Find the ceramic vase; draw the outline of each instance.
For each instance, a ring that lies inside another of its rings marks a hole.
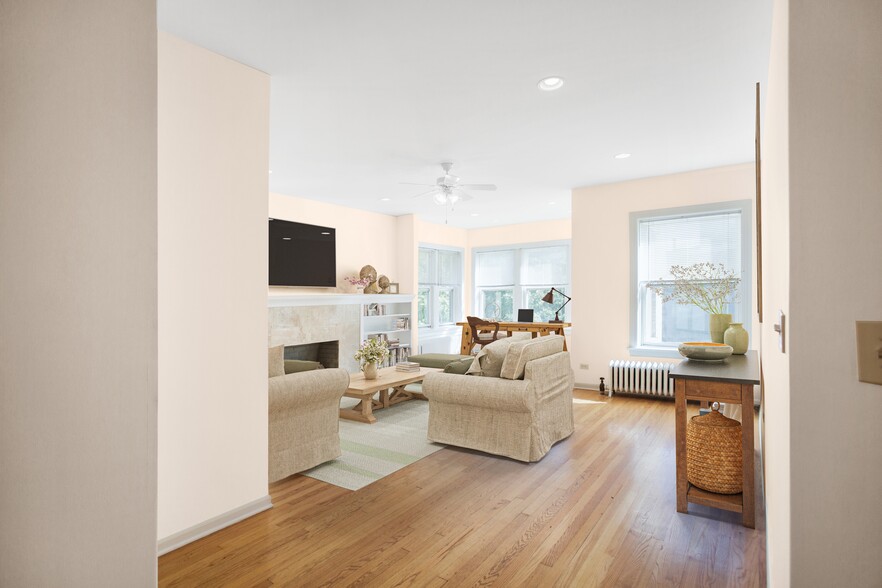
[[[378,374],[377,369],[377,364],[373,362],[368,362],[370,363],[366,363],[362,366],[362,370],[364,374],[364,378],[367,380],[371,380],[376,379]]]
[[[724,334],[729,325],[731,324],[732,318],[732,314],[709,314],[709,328],[711,341],[715,343],[724,343]]]
[[[730,323],[730,325],[724,334],[724,343],[732,347],[734,355],[744,355],[748,349],[749,337],[748,333],[743,327],[742,323]]]

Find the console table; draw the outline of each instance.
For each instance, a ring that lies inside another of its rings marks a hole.
[[[559,323],[543,322],[519,322],[491,321],[499,323],[499,331],[505,331],[510,337],[513,332],[530,332],[533,338],[553,334],[558,334],[565,337],[564,329],[570,327],[572,323],[564,322]],[[468,322],[457,322],[456,325],[462,327],[461,347],[460,353],[464,355],[470,355],[474,345],[471,341],[471,329]],[[564,345],[563,350],[567,351],[566,339],[564,339]],[[485,329],[478,329],[482,331]]]
[[[716,508],[742,513],[742,524],[746,527],[755,528],[754,427],[754,386],[760,383],[759,361],[756,351],[749,351],[744,356],[733,355],[720,363],[711,363],[683,360],[668,373],[673,381],[676,407],[676,476],[677,512],[688,513],[688,503],[700,504]],[[713,401],[742,404],[742,414],[743,491],[739,494],[730,495],[708,492],[691,485],[687,480],[686,463],[686,429],[687,419],[686,400]]]

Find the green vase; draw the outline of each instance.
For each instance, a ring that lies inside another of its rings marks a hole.
[[[731,323],[732,319],[732,314],[709,314],[709,328],[711,341],[715,343],[724,343],[724,334]]]
[[[749,338],[749,334],[743,327],[742,323],[731,323],[729,327],[724,334],[724,343],[732,347],[734,355],[744,355],[748,348]]]

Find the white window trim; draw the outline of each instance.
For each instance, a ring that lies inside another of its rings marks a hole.
[[[471,249],[472,270],[471,283],[473,307],[473,313],[477,316],[478,311],[481,307],[480,302],[480,288],[477,284],[477,265],[475,258],[477,253],[515,250],[515,266],[518,280],[520,280],[520,271],[522,250],[525,249],[558,246],[565,246],[567,250],[567,276],[568,280],[566,284],[549,284],[548,288],[564,286],[570,296],[572,285],[572,245],[570,239],[500,245],[475,248]],[[513,290],[513,309],[516,314],[518,309],[524,308],[523,292],[527,288],[534,288],[541,285],[526,285],[518,283],[509,285],[487,286],[482,289],[497,290],[502,290],[510,288]],[[565,315],[560,319],[566,322],[570,322],[571,305],[567,304],[563,310]],[[516,315],[511,320],[518,320]]]
[[[427,284],[419,282],[419,275],[417,275],[418,285],[416,289],[429,288],[429,325],[418,325],[421,337],[443,336],[447,330],[456,328],[457,316],[464,315],[465,287],[465,252],[464,248],[420,242],[419,241],[417,251],[418,258],[420,248],[458,252],[460,256],[460,283],[457,294],[459,298],[454,309],[452,307],[453,322],[447,323],[440,323],[439,316],[438,290],[443,285]],[[451,285],[456,293],[456,287]],[[444,284],[444,288],[450,287]]]
[[[682,358],[676,348],[639,345],[638,332],[639,327],[638,272],[638,228],[640,220],[670,218],[704,215],[738,210],[741,214],[741,254],[743,274],[740,284],[740,295],[743,306],[743,326],[752,337],[752,299],[753,269],[752,262],[753,244],[753,231],[752,212],[754,204],[752,200],[738,200],[656,210],[634,212],[630,213],[630,340],[629,352],[631,356],[667,358]]]

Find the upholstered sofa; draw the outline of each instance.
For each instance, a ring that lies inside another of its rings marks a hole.
[[[269,350],[268,400],[269,404],[269,481],[273,482],[341,456],[339,436],[339,410],[340,400],[349,384],[349,375],[345,370],[336,368],[312,370],[286,373],[281,346]],[[303,368],[303,361],[297,367],[288,362],[288,370]]]
[[[423,392],[429,403],[428,440],[478,450],[527,462],[537,461],[544,457],[555,443],[571,435],[574,429],[572,406],[573,374],[568,353],[563,351],[563,336],[552,335],[534,339],[517,341],[501,340],[488,345],[481,349],[467,374],[429,373],[423,381]]]

